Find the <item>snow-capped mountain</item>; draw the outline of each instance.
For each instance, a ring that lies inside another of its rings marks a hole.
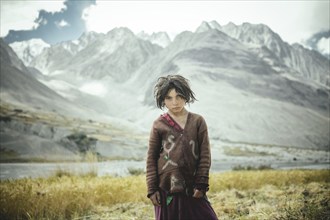
[[[102,156],[108,156],[113,157],[113,152],[110,156],[108,152],[115,151],[113,146],[111,149],[107,147],[115,142],[119,149],[122,151],[128,137],[133,134],[131,130],[136,130],[132,124],[120,119],[113,118],[101,113],[103,111],[95,111],[88,106],[96,105],[100,108],[104,107],[98,100],[91,96],[78,91],[75,87],[62,81],[57,81],[46,76],[40,78],[43,83],[37,80],[35,76],[30,73],[28,68],[18,58],[12,49],[0,38],[1,67],[0,74],[0,101],[0,118],[1,162],[9,160],[22,161],[39,159],[53,161],[77,161],[81,159],[83,154],[86,150],[102,152]],[[136,150],[133,152],[141,154],[145,151],[144,147],[137,138],[130,138],[130,146],[134,145]],[[112,141],[117,132],[127,137]],[[70,96],[80,96],[79,101],[66,99]],[[70,137],[74,137],[85,142],[79,145]],[[87,137],[86,134],[91,135],[96,134],[97,138],[91,137]],[[7,157],[8,153],[15,156]],[[61,91],[64,91],[70,94],[62,93]],[[131,157],[137,156],[136,154]]]
[[[97,104],[89,106],[94,110],[102,109],[103,113],[132,122],[148,131],[152,122],[161,112],[155,108],[152,90],[158,77],[166,74],[177,73],[187,77],[190,81],[199,101],[188,107],[191,111],[202,114],[208,123],[211,139],[216,140],[256,144],[290,146],[306,148],[325,149],[329,148],[329,96],[329,65],[324,57],[299,45],[289,45],[268,27],[264,25],[245,24],[238,26],[232,23],[221,27],[216,21],[204,22],[193,32],[185,31],[180,34],[166,47],[162,48],[150,42],[150,38],[143,40],[126,28],[116,28],[103,35],[93,35],[92,40],[66,43],[79,45],[87,41],[73,54],[64,43],[46,49],[31,62],[32,66],[49,76],[49,80],[42,82],[58,91],[61,83],[69,83],[78,90],[85,91],[88,87],[92,90],[100,92],[96,99],[107,104],[102,107]],[[72,93],[72,100],[81,101],[83,93]],[[50,82],[56,82],[57,86],[52,87]]]
[[[128,83],[131,87],[145,91],[144,102],[150,106],[154,105],[152,93],[153,86],[157,78],[165,73],[178,72],[190,79],[199,101],[191,105],[192,110],[203,114],[209,123],[211,137],[216,139],[254,143],[270,143],[289,146],[301,146],[326,149],[329,145],[329,101],[330,93],[328,88],[317,83],[309,82],[288,72],[277,72],[272,65],[261,58],[244,43],[230,37],[219,30],[211,29],[212,30],[197,33],[183,32],[174,39],[173,43],[154,57],[136,72],[134,76]],[[147,120],[145,116],[140,122],[143,123]],[[135,117],[141,118],[142,114]]]
[[[171,42],[171,41],[167,33],[165,32],[161,32],[153,33],[150,35],[147,33],[143,31],[142,31],[136,35],[143,40],[147,40],[154,44],[156,44],[164,48],[168,46]]]
[[[236,25],[231,22],[226,25],[222,26],[215,21],[203,22],[196,30],[196,32],[200,32],[207,31],[211,29],[216,29],[221,31],[247,45],[254,49],[258,55],[266,60],[274,63],[279,70],[292,71],[292,74],[298,74],[308,79],[311,79],[324,85],[330,86],[329,65],[329,60],[326,59],[318,52],[306,49],[298,44],[290,45],[282,40],[280,36],[272,31],[269,27],[263,24],[256,24],[244,23],[241,25]]]
[[[115,28],[107,33],[106,35],[95,35],[92,41],[85,45],[84,48],[74,53],[70,52],[73,50],[68,50],[68,43],[64,46],[61,44],[56,45],[42,52],[31,64],[34,67],[38,69],[45,74],[50,75],[56,75],[65,73],[66,77],[71,77],[75,78],[80,77],[92,79],[101,79],[105,77],[111,78],[115,81],[123,81],[129,78],[131,73],[133,72],[146,62],[149,57],[161,50],[161,47],[152,44],[148,41],[141,40],[135,36],[133,32],[126,28]]]
[[[10,44],[10,47],[13,48],[17,55],[23,62],[26,66],[30,66],[31,62],[36,56],[40,55],[44,48],[47,48],[51,46],[45,42],[41,39],[31,39],[31,40],[19,42],[15,42]]]
[[[1,52],[1,78],[0,82],[1,88],[1,101],[13,103],[18,105],[27,106],[30,108],[37,108],[46,111],[51,111],[55,110],[62,113],[73,115],[72,110],[82,117],[88,115],[85,111],[88,109],[81,109],[81,106],[77,106],[65,99],[54,91],[40,82],[30,73],[28,69],[16,55],[14,51],[0,38]]]
[[[37,54],[40,55],[34,59],[33,58],[33,62],[29,61],[29,66],[34,67],[41,71],[45,75],[51,74],[53,70],[48,66],[52,66],[50,61],[56,60],[57,62],[54,63],[59,69],[64,68],[76,54],[84,49],[89,45],[93,43],[96,38],[104,36],[104,34],[100,34],[93,32],[83,33],[79,39],[72,41],[62,42],[58,44],[41,51],[42,53]],[[31,50],[29,45],[25,50]],[[19,57],[24,60],[24,57],[21,57],[19,52],[18,54]],[[54,58],[57,56],[59,58]],[[9,45],[12,47],[12,44]]]
[[[68,50],[71,51],[72,54],[76,54],[80,51],[84,49],[89,45],[91,44],[101,36],[103,36],[105,35],[101,33],[91,32],[86,32],[82,34],[79,39],[71,41],[63,42],[62,45],[64,47]]]

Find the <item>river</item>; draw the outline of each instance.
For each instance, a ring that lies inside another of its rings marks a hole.
[[[105,176],[109,175],[114,176],[125,176],[130,175],[129,169],[138,170],[145,170],[145,161],[121,160],[116,161],[112,161],[92,163],[0,163],[0,180],[13,179],[28,178],[47,177],[55,174],[58,170],[66,171],[77,174],[80,173],[96,172],[98,176]],[[278,169],[330,169],[329,163],[279,163],[275,164],[272,164],[271,168]],[[211,172],[222,172],[231,170],[235,167],[241,164],[218,161],[213,161],[212,163]]]

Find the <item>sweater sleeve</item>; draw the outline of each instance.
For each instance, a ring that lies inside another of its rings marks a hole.
[[[200,152],[200,157],[195,177],[195,184],[198,185],[204,185],[208,186],[209,178],[209,171],[211,164],[211,156],[207,125],[203,117],[198,128],[198,141]]]
[[[153,126],[150,133],[149,144],[147,155],[146,168],[146,179],[148,191],[147,194],[148,197],[158,190],[158,185],[159,183],[157,170],[157,163],[161,146],[161,140],[160,135],[157,130],[155,126],[156,123],[154,122]]]

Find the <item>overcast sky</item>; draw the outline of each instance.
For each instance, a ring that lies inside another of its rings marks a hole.
[[[129,27],[135,34],[143,30],[148,33],[166,31],[172,39],[178,33],[186,30],[195,31],[202,21],[209,21],[216,20],[221,26],[231,22],[237,25],[247,22],[256,24],[264,23],[281,36],[283,40],[291,44],[296,42],[303,44],[308,40],[313,45],[329,51],[330,32],[329,15],[329,1],[325,0],[317,1],[313,0],[309,1],[268,1],[172,1],[122,1],[90,0],[79,1],[69,0],[48,0],[37,1],[25,0],[21,1],[15,0],[1,0],[1,36],[12,41],[20,41],[26,39],[39,37],[52,44],[65,40],[77,39],[85,31],[107,32],[116,27]],[[314,35],[317,39],[308,39]],[[9,30],[12,30],[9,36]]]

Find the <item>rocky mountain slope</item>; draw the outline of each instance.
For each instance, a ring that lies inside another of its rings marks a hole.
[[[278,71],[271,65],[259,57],[244,44],[217,30],[213,29],[206,32],[185,32],[176,37],[172,44],[143,66],[128,83],[130,87],[143,88],[145,92],[144,102],[149,105],[153,105],[152,87],[157,77],[166,72],[181,72],[190,79],[199,101],[191,106],[192,110],[203,113],[209,123],[211,134],[214,138],[230,141],[238,141],[254,143],[269,143],[290,146],[300,146],[316,148],[328,148],[329,140],[328,136],[329,128],[329,91],[327,87],[301,77],[293,75],[289,72]],[[144,82],[139,84],[135,82]]]
[[[78,39],[78,42],[84,42],[84,46],[79,50],[73,51],[69,45],[76,44],[76,42],[70,43],[66,42],[54,46],[45,50],[31,62],[31,66],[36,68],[45,74],[50,75],[58,75],[63,74],[67,77],[90,79],[95,79],[99,80],[107,77],[119,82],[124,81],[130,77],[129,74],[133,72],[146,62],[149,57],[161,50],[161,47],[152,44],[148,41],[145,41],[138,38],[127,28],[115,28],[104,35],[100,34],[94,37],[90,40],[86,40]],[[85,39],[87,34],[81,37]]]
[[[197,28],[196,32],[203,32],[212,29],[216,29],[221,31],[247,45],[255,50],[256,54],[266,62],[270,62],[270,64],[280,70],[290,71],[294,75],[300,75],[306,78],[330,87],[329,64],[329,60],[328,60],[318,52],[309,50],[298,44],[290,45],[282,40],[280,36],[271,30],[268,26],[261,24],[256,24],[244,23],[241,25],[236,25],[231,22],[221,27],[215,20],[211,22],[204,22]]]
[[[84,107],[83,103],[72,102],[54,91],[36,79],[29,69],[19,59],[10,47],[4,43],[2,39],[0,41],[1,56],[0,95],[1,100],[0,123],[1,127],[0,132],[0,162],[12,161],[51,161],[80,160],[84,158],[86,152],[91,152],[102,158],[117,158],[123,156],[114,150],[119,146],[122,151],[126,145],[133,146],[140,141],[134,135],[138,136],[138,132],[133,132],[132,125],[99,113],[89,108]],[[146,145],[138,144],[144,149],[138,154],[133,155],[127,154],[130,158],[139,157],[145,152]],[[126,137],[124,140],[115,138],[118,134],[122,137]],[[127,135],[131,141],[127,142]],[[103,146],[107,146],[105,151]]]
[[[243,143],[251,145],[276,146],[288,148],[315,149],[329,150],[329,99],[330,95],[329,86],[329,61],[324,57],[299,45],[289,45],[284,41],[266,25],[255,25],[246,23],[239,26],[231,23],[221,27],[216,21],[204,22],[193,32],[184,31],[164,48],[150,42],[152,39],[147,36],[136,36],[126,28],[115,28],[106,34],[86,33],[78,40],[63,43],[46,48],[32,59],[29,68],[35,68],[43,74],[35,78],[64,99],[69,100],[84,109],[92,111],[88,113],[91,121],[103,114],[120,123],[134,125],[135,130],[143,133],[146,138],[152,122],[162,112],[155,108],[152,91],[154,84],[159,76],[174,73],[179,73],[190,79],[191,85],[197,96],[198,101],[188,106],[188,110],[198,113],[204,116],[208,124],[212,143],[219,146]],[[126,138],[117,136],[123,146],[130,147]],[[17,79],[16,85],[4,85],[4,88],[18,88],[21,81]],[[103,152],[108,152],[108,142],[97,146],[102,146]],[[34,93],[18,101],[29,102]],[[10,101],[13,95],[6,97],[1,90],[1,97]],[[51,100],[53,96],[47,93],[45,97]],[[27,68],[20,64],[20,68]]]

